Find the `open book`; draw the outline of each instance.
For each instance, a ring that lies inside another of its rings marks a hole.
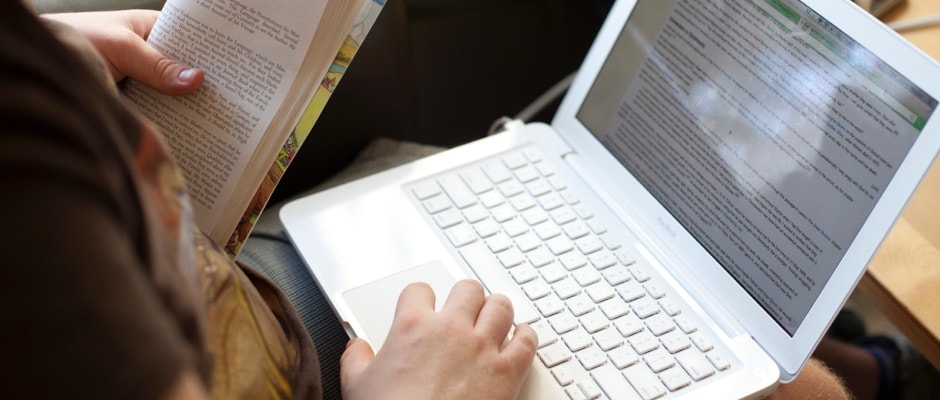
[[[329,97],[384,5],[385,0],[168,0],[147,41],[166,55],[205,70],[206,79],[202,87],[191,95],[179,97],[162,95],[137,82],[128,82],[123,91],[136,108],[159,126],[186,178],[197,224],[234,257],[240,249],[282,175],[323,109]]]

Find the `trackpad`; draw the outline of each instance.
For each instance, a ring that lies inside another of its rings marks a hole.
[[[356,288],[351,289],[343,293],[343,297],[352,312],[353,317],[365,332],[354,332],[359,337],[365,339],[372,345],[373,349],[376,353],[384,342],[392,323],[397,302],[401,291],[409,284],[415,282],[424,282],[429,284],[434,290],[436,302],[435,310],[440,310],[456,280],[441,261],[433,261],[428,263],[415,266]]]

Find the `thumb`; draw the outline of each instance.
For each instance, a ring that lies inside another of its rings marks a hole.
[[[170,95],[181,95],[193,92],[201,85],[204,79],[204,72],[200,69],[188,66],[166,57],[147,43],[142,39],[138,39],[126,44],[127,48],[122,52],[119,60],[113,60],[118,70],[130,77],[162,93]]]
[[[346,349],[340,359],[340,377],[342,382],[351,382],[365,370],[375,357],[374,353],[370,345],[364,340],[357,338],[352,338],[347,344]]]

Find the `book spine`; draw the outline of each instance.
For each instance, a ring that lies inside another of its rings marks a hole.
[[[365,1],[330,67],[297,125],[286,141],[268,171],[267,176],[255,194],[249,206],[241,218],[235,230],[225,245],[226,252],[234,259],[239,253],[270,198],[274,189],[302,145],[306,140],[314,125],[320,116],[329,98],[341,80],[363,41],[368,34],[387,0],[368,0]]]

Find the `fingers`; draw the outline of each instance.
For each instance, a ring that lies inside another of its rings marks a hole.
[[[502,350],[503,356],[515,365],[523,370],[527,370],[526,366],[531,364],[534,358],[538,344],[538,340],[536,332],[531,327],[525,324],[516,325],[514,333],[512,337]]]
[[[442,313],[453,313],[456,315],[469,320],[472,324],[477,318],[486,299],[482,286],[479,282],[472,280],[466,279],[457,282],[453,287],[445,303],[442,308]]]
[[[145,42],[142,38],[135,36],[124,42],[125,51],[118,52],[112,62],[117,69],[132,78],[160,92],[171,95],[181,95],[193,92],[204,82],[204,72],[197,68],[190,67],[168,58]]]
[[[363,372],[374,359],[374,351],[368,343],[361,339],[353,338],[347,343],[347,347],[340,359],[340,377],[342,382],[352,382],[359,375]]]
[[[426,283],[422,282],[418,282],[410,284],[403,289],[400,295],[396,306],[395,315],[395,320],[398,320],[400,316],[408,314],[430,312],[434,312],[435,302],[435,295],[432,288]]]
[[[475,328],[478,334],[482,335],[491,339],[498,346],[503,343],[512,325],[514,312],[510,301],[506,296],[499,294],[495,294],[486,298],[484,303],[477,316]]]

